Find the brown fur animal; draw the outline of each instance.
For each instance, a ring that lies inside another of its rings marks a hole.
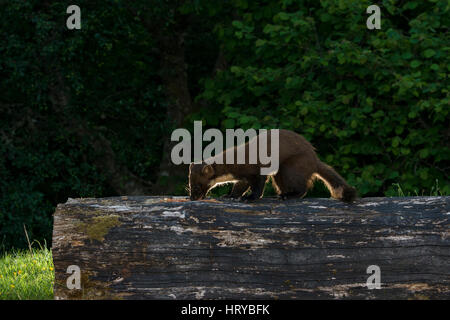
[[[302,136],[292,131],[279,129],[279,171],[272,176],[272,184],[279,197],[283,199],[294,197],[304,197],[316,179],[322,180],[330,192],[332,197],[347,202],[352,202],[356,196],[356,190],[352,187],[331,167],[319,160],[312,145]],[[264,189],[268,176],[261,175],[260,170],[262,166],[259,161],[255,164],[249,164],[249,141],[245,145],[245,164],[191,163],[189,170],[189,187],[191,200],[199,200],[204,198],[209,190],[220,184],[235,183],[228,197],[250,200],[258,199],[262,197]],[[224,158],[229,149],[222,152],[219,156]],[[269,133],[268,150],[270,150],[271,138]],[[234,155],[236,160],[237,152],[234,146]],[[244,195],[250,189],[252,194]]]

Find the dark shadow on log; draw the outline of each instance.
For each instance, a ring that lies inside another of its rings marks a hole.
[[[285,201],[266,199],[253,203],[211,200],[191,202],[182,197],[122,197],[97,199],[71,199],[65,204],[59,204],[54,215],[53,254],[56,280],[55,299],[286,299],[448,299],[450,295],[450,197],[365,198],[351,205],[330,199],[309,199]],[[66,288],[67,267],[71,265],[78,265],[81,270],[81,290]],[[381,269],[381,289],[368,289],[366,283],[369,276],[366,268],[375,264]]]

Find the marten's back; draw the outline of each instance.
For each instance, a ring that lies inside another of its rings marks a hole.
[[[279,151],[280,163],[294,155],[300,155],[311,158],[315,160],[317,158],[314,147],[301,135],[289,130],[281,129],[279,131]]]
[[[314,147],[301,135],[289,130],[283,129],[279,129],[279,164],[281,164],[287,159],[293,156],[301,155],[307,159],[309,163],[316,163],[318,158],[317,158]],[[250,142],[245,143],[247,144],[236,147],[232,147],[234,150],[234,155],[235,163],[237,163],[237,156],[239,148],[245,147],[245,163],[249,163],[249,148]],[[271,148],[271,138],[272,134],[268,130],[267,152],[270,153]],[[223,152],[216,157],[219,157],[225,161],[226,157],[225,154],[230,151],[228,149]],[[259,139],[259,135],[255,138]],[[259,142],[258,147],[259,149]]]

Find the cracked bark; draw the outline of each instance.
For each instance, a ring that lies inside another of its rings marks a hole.
[[[130,197],[95,199],[70,199],[67,203],[58,205],[55,213],[52,249],[55,269],[55,299],[356,299],[448,299],[450,292],[450,197],[441,197],[363,198],[350,205],[331,199],[318,199],[312,198],[284,201],[269,199],[248,203],[215,200],[189,201],[183,197]],[[68,290],[66,284],[68,265],[79,265],[82,275],[82,290]],[[367,268],[372,265],[380,266],[381,273],[381,289],[367,289]]]

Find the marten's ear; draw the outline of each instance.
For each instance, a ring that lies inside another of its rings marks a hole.
[[[205,176],[209,178],[213,176],[214,174],[214,168],[210,165],[205,165],[202,170],[202,172]]]

